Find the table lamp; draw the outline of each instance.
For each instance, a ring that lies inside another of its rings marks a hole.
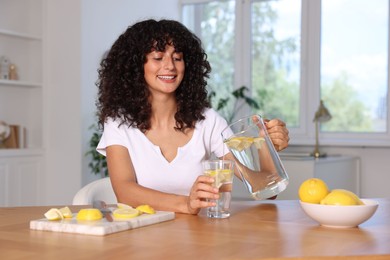
[[[315,158],[324,157],[327,155],[324,153],[320,153],[319,148],[319,123],[326,122],[330,120],[331,120],[332,117],[329,111],[325,106],[323,100],[321,100],[320,103],[319,107],[315,114],[313,121],[314,123],[315,121],[315,132],[316,130],[315,137],[315,148],[312,154]]]

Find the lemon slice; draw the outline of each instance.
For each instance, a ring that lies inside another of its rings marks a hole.
[[[254,138],[253,142],[255,145],[257,149],[261,149],[262,144],[265,142],[265,139],[261,137],[256,137],[258,138]]]
[[[225,142],[228,147],[228,148],[237,150],[237,149],[239,146],[241,142],[239,139],[235,138],[232,138],[230,139]]]
[[[81,209],[78,213],[76,217],[77,220],[81,220],[92,221],[99,220],[103,218],[103,216],[100,210],[95,208],[88,208],[84,209]]]
[[[65,219],[66,218],[72,218],[73,216],[72,212],[69,207],[65,206],[67,207],[60,208],[59,210]]]
[[[233,171],[230,169],[223,169],[225,170],[221,170],[220,173],[223,177],[225,181],[228,181],[232,179]]]
[[[213,177],[214,179],[213,187],[215,187],[219,188],[222,184],[222,182],[224,178],[224,175],[223,177],[219,172],[221,171],[217,170],[207,170],[203,173],[207,176]],[[222,177],[222,180],[221,178]]]
[[[242,137],[241,143],[239,147],[240,150],[238,151],[240,151],[244,150],[248,148],[252,145],[253,141],[253,138],[248,137],[244,137],[243,139]]]
[[[136,208],[136,209],[143,213],[151,214],[155,214],[156,213],[154,209],[149,205],[141,205]]]
[[[217,175],[217,171],[215,170],[205,170],[204,175],[211,177],[213,177]]]
[[[117,203],[117,207],[120,209],[124,209],[133,208],[132,206],[122,203]]]
[[[233,137],[224,142],[231,149],[239,151],[242,151],[250,147],[254,141],[254,138],[252,137]]]
[[[113,214],[114,218],[119,219],[128,219],[136,217],[140,215],[140,214],[139,210],[132,208],[119,208],[115,210],[114,209]]]
[[[48,220],[62,220],[64,217],[62,213],[61,213],[59,209],[55,208],[51,208],[51,209],[47,211],[44,215]]]

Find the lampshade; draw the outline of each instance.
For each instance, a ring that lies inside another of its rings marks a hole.
[[[315,114],[313,121],[321,122],[325,122],[329,121],[332,117],[332,116],[329,111],[325,106],[322,99],[321,99],[319,107]]]

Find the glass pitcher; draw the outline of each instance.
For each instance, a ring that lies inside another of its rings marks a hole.
[[[270,198],[285,190],[289,181],[288,176],[281,161],[267,132],[263,119],[260,115],[252,115],[240,119],[230,125],[222,131],[222,137],[224,142],[227,146],[234,157],[235,162],[241,176],[241,179],[254,199],[259,200]]]

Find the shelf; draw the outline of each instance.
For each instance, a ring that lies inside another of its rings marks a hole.
[[[12,157],[16,157],[35,156],[42,156],[44,152],[44,150],[43,149],[35,148],[27,148],[23,149],[0,149],[0,159],[3,158]]]
[[[2,35],[12,37],[24,39],[31,40],[35,40],[40,41],[42,38],[38,36],[34,35],[27,34],[18,32],[12,31],[1,29],[0,30],[0,35]]]
[[[38,88],[42,87],[42,83],[32,82],[23,81],[15,80],[1,80],[0,78],[0,86],[13,86],[17,87],[34,88]]]

